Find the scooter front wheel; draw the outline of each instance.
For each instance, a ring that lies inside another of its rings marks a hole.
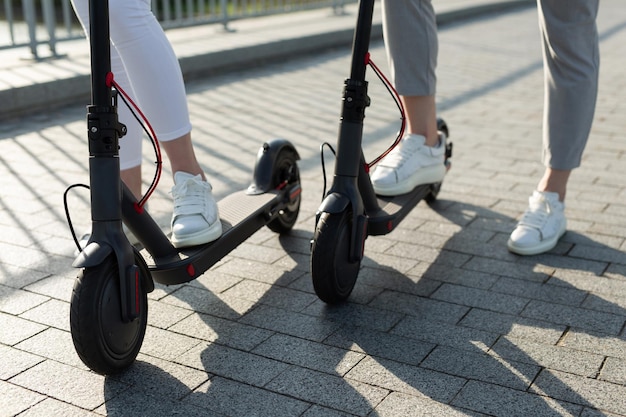
[[[353,224],[351,212],[345,211],[341,213],[322,213],[317,224],[314,236],[311,255],[311,271],[314,289],[320,299],[329,304],[335,304],[348,298],[354,287],[360,267],[360,261],[354,262],[350,260],[350,241]]]
[[[99,374],[106,375],[118,373],[130,366],[134,361],[141,347],[147,326],[147,292],[140,287],[139,301],[140,315],[132,321],[126,322],[122,319],[120,289],[120,281],[117,261],[114,256],[109,256],[100,265],[85,268],[80,272],[74,286],[71,300],[70,323],[72,337],[75,348],[81,360],[91,369]]]

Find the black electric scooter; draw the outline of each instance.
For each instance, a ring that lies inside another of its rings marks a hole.
[[[356,29],[354,35],[350,78],[344,82],[342,109],[333,182],[316,214],[316,228],[311,244],[311,257],[310,262],[313,285],[316,293],[321,300],[329,304],[337,303],[346,299],[354,288],[364,254],[365,239],[370,235],[382,235],[390,233],[421,200],[434,201],[441,187],[441,183],[421,185],[408,193],[394,197],[380,197],[375,194],[368,172],[370,166],[365,161],[362,149],[363,123],[366,107],[371,103],[367,94],[366,70],[369,60],[369,46],[375,0],[360,0]],[[437,127],[447,138],[450,133],[445,122],[439,118]],[[449,168],[452,146],[446,141],[445,165]]]
[[[120,180],[118,149],[118,140],[125,132],[125,126],[118,121],[116,92],[111,87],[111,74],[108,0],[89,0],[92,101],[87,113],[92,230],[90,241],[75,260],[73,266],[82,269],[74,285],[71,301],[70,321],[72,338],[79,357],[90,369],[101,374],[112,374],[124,370],[133,363],[140,349],[146,329],[148,309],[147,294],[154,289],[154,281],[168,285],[185,283],[198,277],[264,225],[278,233],[288,232],[296,222],[300,207],[301,189],[297,161],[299,157],[294,147],[286,140],[276,139],[263,144],[257,155],[252,182],[247,189],[228,196],[217,203],[224,234],[215,242],[190,248],[175,249],[168,238]],[[122,229],[122,220],[146,249],[141,252],[130,244]]]

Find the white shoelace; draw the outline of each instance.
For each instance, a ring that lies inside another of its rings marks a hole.
[[[206,191],[210,190],[211,186],[206,181],[199,181],[192,179],[188,179],[174,186],[171,191],[174,201],[174,216],[182,214],[201,214],[205,212],[206,198]]]
[[[520,226],[526,226],[531,228],[536,229],[541,233],[541,230],[546,223],[549,216],[552,210],[548,201],[543,198],[538,199],[530,201],[529,208],[527,209],[519,223]]]

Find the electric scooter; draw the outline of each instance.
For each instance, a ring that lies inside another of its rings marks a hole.
[[[118,144],[126,129],[117,117],[117,97],[111,73],[108,0],[89,0],[90,40],[92,83],[91,104],[87,110],[92,231],[89,241],[72,265],[81,269],[74,286],[71,300],[70,323],[73,342],[79,357],[93,371],[105,375],[120,372],[133,364],[140,349],[146,331],[148,309],[147,294],[153,290],[156,282],[167,285],[181,284],[197,278],[264,225],[278,233],[285,233],[292,229],[299,213],[301,193],[299,171],[296,162],[300,157],[293,145],[283,138],[266,142],[259,149],[250,186],[223,199],[218,204],[223,233],[217,241],[195,247],[176,249],[154,220],[120,180]],[[130,244],[122,228],[122,220],[145,248],[141,251]]]
[[[371,103],[367,93],[366,68],[371,62],[369,58],[369,46],[375,0],[360,0],[356,28],[353,40],[350,77],[344,83],[341,118],[338,137],[333,181],[316,214],[316,226],[311,245],[310,267],[314,289],[320,299],[329,304],[335,304],[347,299],[355,286],[364,252],[365,239],[370,235],[384,235],[390,233],[421,200],[433,202],[440,190],[441,183],[420,185],[408,193],[393,197],[381,197],[376,195],[368,173],[371,166],[365,160],[362,148],[363,124],[366,108]],[[452,152],[452,144],[448,143],[449,129],[443,119],[438,119],[438,128],[445,138],[445,166],[449,169]]]

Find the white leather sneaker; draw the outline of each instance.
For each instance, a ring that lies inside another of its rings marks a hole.
[[[417,185],[438,183],[442,181],[447,170],[444,164],[445,152],[445,138],[441,137],[438,147],[425,146],[425,137],[421,135],[407,134],[395,148],[379,162],[370,177],[376,194],[383,196],[393,196],[407,193],[413,190]]]
[[[559,201],[558,193],[535,191],[529,199],[529,206],[511,234],[507,244],[509,250],[514,253],[521,255],[533,255],[542,253],[550,250],[554,248],[560,238],[566,231],[566,220],[564,212],[565,204]]]
[[[222,233],[222,227],[219,217],[217,204],[211,193],[211,185],[199,175],[194,175],[180,171],[174,174],[174,185],[171,191],[174,201],[174,205],[171,223],[172,230],[171,241],[174,247],[178,248],[203,244],[213,241],[220,237]]]

